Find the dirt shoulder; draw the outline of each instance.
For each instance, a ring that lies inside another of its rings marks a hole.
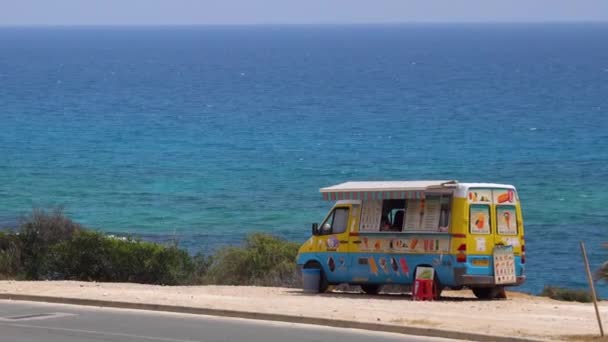
[[[435,302],[412,302],[409,296],[397,294],[391,295],[369,296],[361,294],[336,292],[320,295],[306,294],[297,289],[242,286],[161,286],[135,284],[58,281],[0,281],[0,294],[14,294],[167,305],[230,310],[322,318],[458,331],[467,331],[482,334],[550,340],[560,339],[571,340],[568,336],[576,336],[576,340],[598,334],[598,329],[593,306],[589,304],[561,302],[546,298],[517,293],[508,293],[509,299],[498,301],[479,301],[468,291],[444,291],[444,300]],[[608,325],[608,302],[601,302],[600,309],[603,321]]]

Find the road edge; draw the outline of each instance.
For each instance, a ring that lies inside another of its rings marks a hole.
[[[366,322],[358,322],[301,316],[220,309],[143,303],[138,303],[62,297],[27,295],[20,294],[0,293],[0,300],[6,300],[40,302],[114,308],[179,313],[248,319],[281,322],[305,324],[332,327],[358,329],[421,336],[487,342],[493,341],[500,342],[514,341],[519,342],[538,341],[526,338],[498,336],[475,333],[445,330],[432,328],[412,327]]]

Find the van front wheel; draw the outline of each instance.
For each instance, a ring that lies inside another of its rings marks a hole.
[[[318,292],[320,293],[326,293],[329,287],[329,283],[326,276],[322,268],[320,271],[319,287]]]
[[[380,289],[381,286],[377,284],[362,284],[364,285],[360,285],[362,289],[366,294],[371,295],[375,295],[379,293]]]

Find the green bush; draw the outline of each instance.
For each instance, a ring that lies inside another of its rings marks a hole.
[[[5,279],[15,275],[18,272],[20,263],[20,250],[17,235],[11,232],[0,232],[0,279]]]
[[[193,283],[198,284],[202,284],[206,282],[205,278],[212,263],[213,258],[212,256],[208,256],[204,254],[199,252],[192,257],[194,265],[194,269],[193,273],[192,278]]]
[[[25,219],[17,231],[0,232],[0,278],[19,278],[31,280],[46,279],[63,279],[112,282],[131,282],[168,285],[208,283],[238,285],[297,286],[300,281],[295,262],[298,245],[266,234],[254,234],[247,237],[244,247],[229,247],[219,250],[213,257],[200,254],[192,256],[175,244],[167,245],[143,241],[131,238],[117,238],[84,228],[64,215],[61,209],[46,211],[37,209]]]
[[[545,286],[540,295],[551,298],[556,300],[567,301],[574,301],[587,303],[592,301],[591,295],[585,290],[577,289],[573,289],[563,288],[552,286]]]
[[[56,277],[64,279],[128,282],[133,282],[168,285],[191,284],[193,280],[195,265],[194,259],[185,251],[173,246],[168,246],[130,239],[123,239],[110,237],[98,232],[82,230],[76,233],[70,240],[64,241],[54,246],[50,254],[50,268],[56,273]]]
[[[207,283],[233,285],[289,286],[299,285],[299,277],[295,263],[295,259],[299,246],[295,243],[291,242],[266,234],[257,233],[248,237],[244,248],[236,247],[229,247],[222,249],[213,256],[206,278]]]
[[[56,208],[50,211],[38,209],[34,209],[31,215],[25,218],[19,229],[19,242],[21,270],[26,278],[35,280],[48,277],[49,273],[47,255],[51,246],[55,244],[68,239],[82,228],[81,226],[65,216],[61,208]]]

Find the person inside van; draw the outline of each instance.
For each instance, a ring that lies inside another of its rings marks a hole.
[[[381,220],[380,231],[386,231],[401,232],[403,227],[405,211],[405,200],[395,199],[388,199],[383,201],[382,213]]]
[[[402,230],[404,219],[405,210],[401,209],[397,211],[396,212],[394,218],[393,223],[391,227],[391,231],[402,231]]]
[[[380,231],[390,231],[391,229],[391,224],[389,220],[388,216],[384,215],[381,220]]]

